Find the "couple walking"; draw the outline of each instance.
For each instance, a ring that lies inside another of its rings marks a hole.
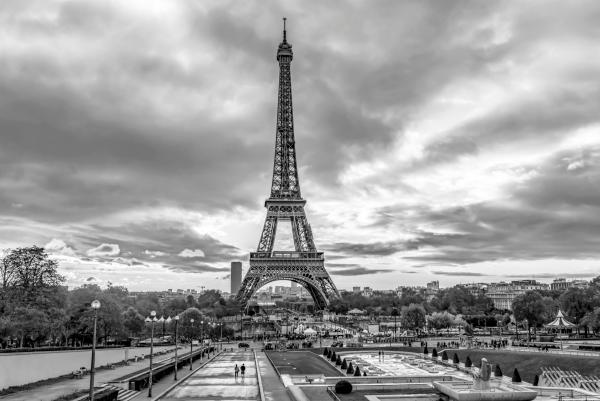
[[[242,371],[241,372],[242,377],[244,377],[246,368],[244,364],[242,363],[241,367],[238,367],[237,363],[234,368],[235,376],[236,379],[238,376],[238,372]]]

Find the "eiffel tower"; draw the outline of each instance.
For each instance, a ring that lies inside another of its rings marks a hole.
[[[284,17],[283,42],[278,46],[277,57],[280,68],[276,135],[274,163],[271,193],[265,204],[267,214],[257,251],[250,253],[250,267],[236,297],[245,307],[251,297],[259,288],[272,281],[285,280],[296,282],[308,290],[313,299],[316,309],[326,308],[332,296],[340,296],[324,265],[324,254],[316,249],[313,239],[312,231],[304,210],[305,201],[301,196],[297,167],[294,132],[290,67],[293,56],[291,44],[287,43],[285,21]],[[278,221],[291,221],[295,251],[273,251]]]

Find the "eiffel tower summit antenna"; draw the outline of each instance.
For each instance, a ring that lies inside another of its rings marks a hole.
[[[307,289],[313,299],[316,309],[325,309],[333,297],[339,297],[339,292],[324,266],[324,253],[318,251],[314,243],[312,231],[304,210],[305,201],[301,196],[297,165],[294,131],[291,78],[291,62],[293,58],[292,46],[287,42],[286,27],[286,18],[283,18],[283,40],[279,45],[277,51],[277,60],[279,64],[279,80],[277,118],[272,182],[270,196],[265,202],[267,214],[256,252],[250,252],[250,267],[241,285],[237,298],[243,306],[247,306],[249,300],[256,291],[268,283],[279,280],[287,280],[298,283]],[[295,251],[278,251],[273,249],[279,221],[287,221],[291,222]]]

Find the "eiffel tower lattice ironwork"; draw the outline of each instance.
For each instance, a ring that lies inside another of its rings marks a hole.
[[[250,266],[236,298],[245,306],[256,291],[269,282],[280,280],[287,280],[299,283],[310,293],[317,309],[325,309],[329,303],[330,298],[339,296],[338,290],[324,267],[324,253],[316,250],[310,225],[307,219],[304,208],[306,201],[301,196],[297,167],[294,132],[290,67],[293,56],[292,47],[287,41],[284,17],[283,42],[278,46],[277,57],[280,69],[275,150],[272,184],[270,197],[264,202],[267,214],[257,252],[250,252]],[[295,251],[273,251],[278,222],[283,220],[291,222]]]

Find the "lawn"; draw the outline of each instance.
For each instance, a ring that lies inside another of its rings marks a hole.
[[[268,352],[267,353],[276,369],[278,370],[280,374],[301,375],[318,375],[323,374],[328,377],[335,377],[343,375],[339,371],[334,368],[331,364],[321,357],[312,352],[304,351],[276,352]]]
[[[600,357],[574,356],[540,352],[512,352],[504,350],[454,350],[447,353],[451,361],[455,351],[457,353],[461,362],[464,362],[467,356],[470,356],[474,366],[480,366],[480,361],[482,357],[486,357],[491,364],[499,364],[505,376],[512,376],[515,366],[518,370],[523,381],[533,382],[535,374],[541,375],[541,366],[551,366],[558,367],[564,370],[575,370],[581,374],[586,375],[600,375]]]

